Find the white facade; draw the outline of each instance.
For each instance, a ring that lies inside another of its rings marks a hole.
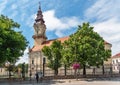
[[[35,31],[33,36],[34,42],[34,44],[33,49],[35,47],[39,47],[38,48],[42,45],[44,41],[46,41],[47,38],[45,33],[46,31],[46,25],[44,24],[45,22],[44,23],[42,12],[40,6],[39,9],[37,13],[37,18],[36,16],[35,22],[33,26],[34,27],[34,31]],[[29,50],[29,65],[28,72],[29,76],[34,77],[36,72],[39,72],[43,70],[42,66],[43,64],[43,57],[44,57],[40,49],[36,51],[32,50],[32,48],[30,49]]]
[[[119,72],[120,70],[120,56],[119,56],[115,58],[113,56],[112,60],[112,64],[113,70],[115,72]]]
[[[8,73],[7,68],[0,67],[0,76],[7,75],[8,75]]]

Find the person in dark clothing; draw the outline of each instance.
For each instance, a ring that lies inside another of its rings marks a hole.
[[[36,80],[38,84],[39,77],[38,73],[36,73]]]

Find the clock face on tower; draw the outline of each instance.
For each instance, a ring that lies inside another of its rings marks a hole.
[[[40,22],[36,22],[38,23],[34,23],[35,35],[44,36],[45,34],[46,27],[45,24],[44,24]]]

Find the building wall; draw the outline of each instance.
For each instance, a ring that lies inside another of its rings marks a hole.
[[[8,72],[6,68],[0,67],[0,76],[7,75],[8,75]]]
[[[112,63],[112,58],[110,56],[110,59],[109,57],[107,61],[104,61],[104,64],[107,65],[109,64],[110,66]],[[107,50],[111,50],[112,45],[110,44],[105,44],[105,49]]]
[[[40,72],[41,71],[42,73],[43,69],[43,58],[45,57],[41,51],[36,51],[38,52],[33,52],[29,53],[29,67],[28,72],[29,76],[31,71],[32,76],[33,77],[34,77],[36,72]],[[112,61],[111,57],[110,59],[109,57],[108,61],[104,61],[104,64],[108,64],[111,65]],[[106,50],[111,49],[111,45],[109,44],[108,46],[106,43],[105,48],[106,49],[108,49]],[[45,68],[48,70],[49,70],[49,68]],[[47,63],[47,58],[46,61]]]
[[[107,50],[111,50],[112,45],[110,44],[105,44],[105,49]]]
[[[31,73],[32,77],[34,77],[37,71],[38,72],[39,72],[43,70],[42,66],[43,64],[43,56],[41,52],[42,51],[36,51],[38,52],[33,52],[29,53],[29,62],[28,73],[29,77]]]
[[[45,40],[44,38],[40,38],[39,40],[39,38],[35,38],[34,41],[34,45],[37,46],[41,45]]]
[[[120,57],[118,58],[112,58],[113,71],[118,72],[120,69]]]

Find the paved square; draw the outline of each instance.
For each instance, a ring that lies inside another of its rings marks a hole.
[[[27,81],[17,82],[11,81],[13,82],[7,82],[9,81],[6,82],[2,81],[4,82],[0,82],[0,85],[120,85],[120,78],[111,78],[107,79],[103,78],[101,79],[97,78],[99,79],[82,79],[84,80],[80,79],[79,80],[73,79],[59,79],[47,81],[45,81],[37,83],[36,82],[35,80],[31,81]]]

